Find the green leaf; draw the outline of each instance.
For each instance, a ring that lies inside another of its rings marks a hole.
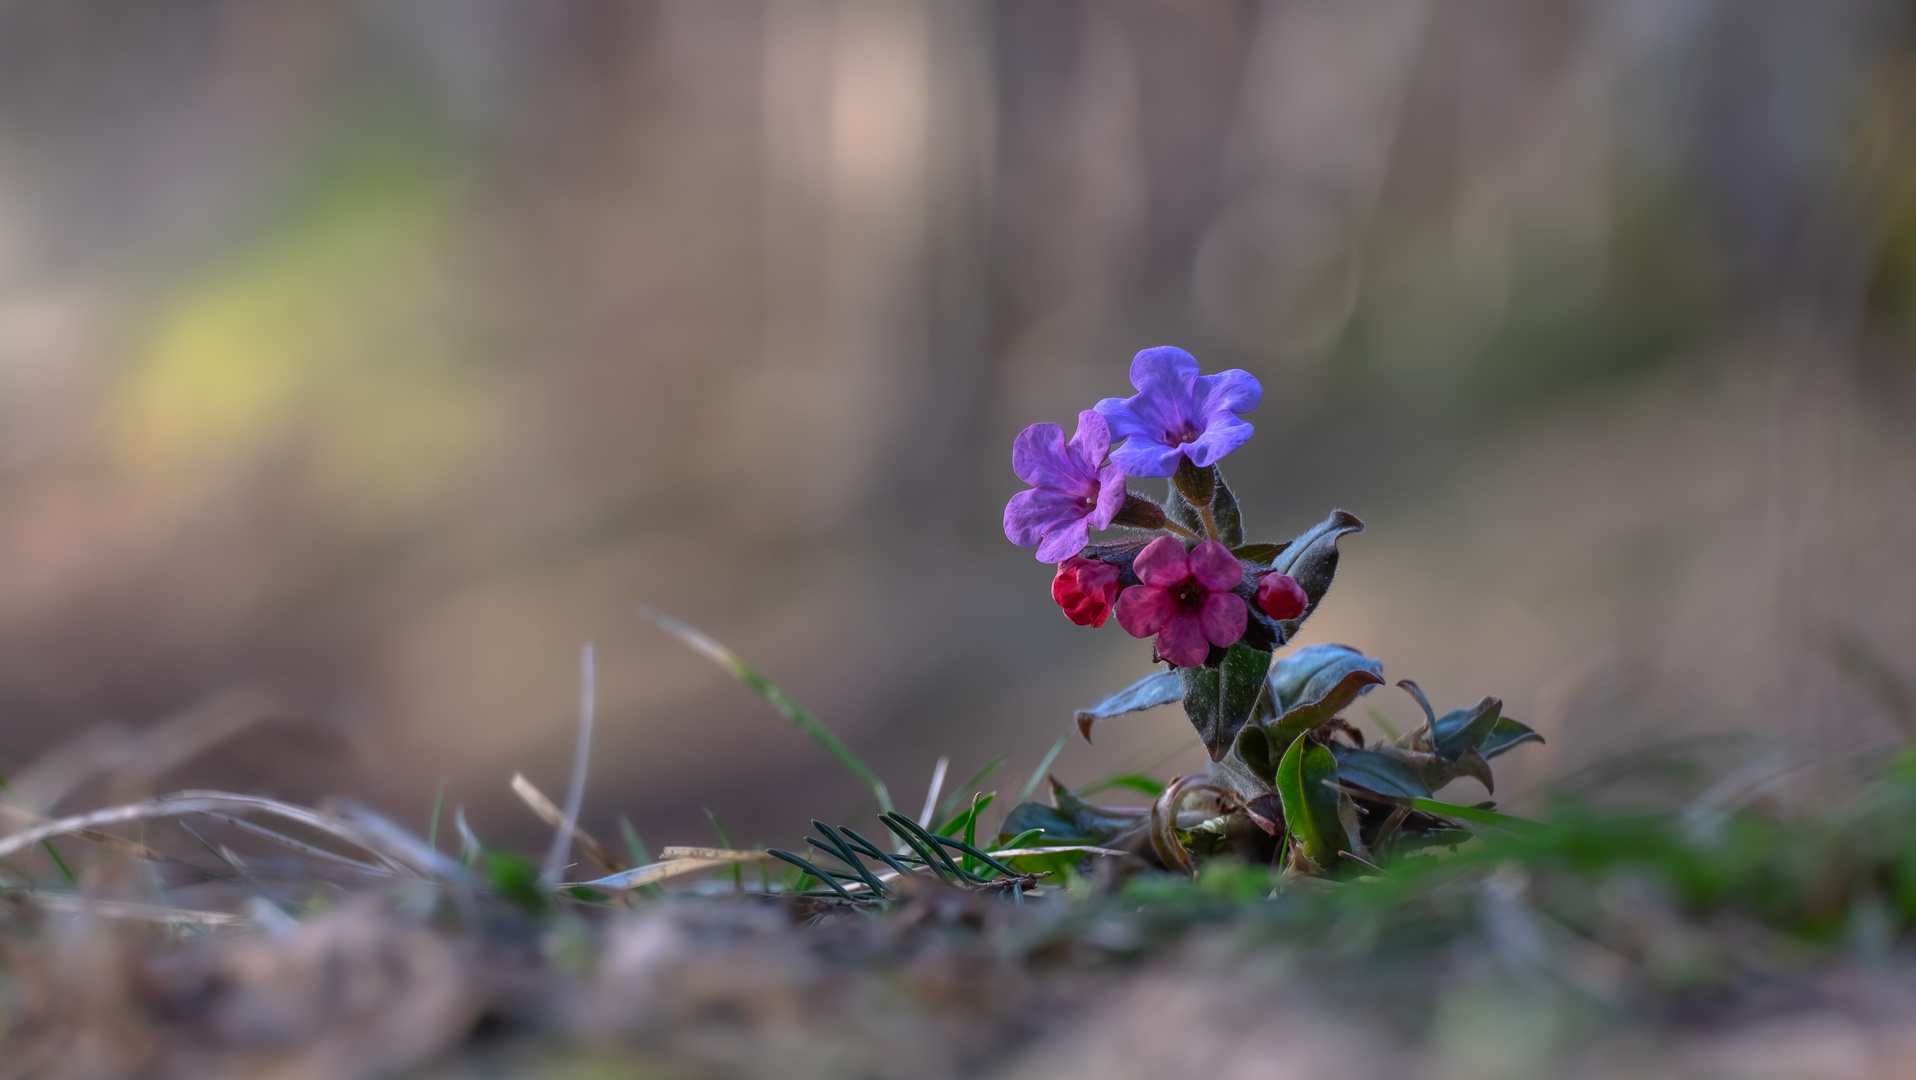
[[[1339,781],[1384,795],[1400,798],[1429,798],[1432,793],[1418,772],[1407,764],[1385,754],[1370,750],[1333,744],[1331,751],[1337,763]]]
[[[1432,725],[1431,737],[1433,748],[1440,757],[1454,761],[1476,746],[1491,733],[1499,717],[1502,702],[1494,697],[1486,697],[1474,706],[1453,710],[1439,717]]]
[[[1077,790],[1078,794],[1087,796],[1116,788],[1126,788],[1154,797],[1162,792],[1165,785],[1154,778],[1140,774],[1118,774],[1082,785]]]
[[[1179,489],[1176,480],[1172,479],[1168,483],[1168,492],[1163,508],[1169,518],[1193,533],[1201,536],[1205,532],[1202,520],[1192,503],[1186,499]]]
[[[732,673],[823,748],[868,786],[879,805],[881,813],[893,811],[894,807],[887,788],[878,775],[861,761],[843,741],[807,709],[748,665],[728,648],[687,624],[648,606],[641,605],[638,611],[640,615],[659,626],[693,649]]]
[[[494,894],[527,911],[535,914],[545,911],[549,904],[549,899],[541,885],[539,868],[527,860],[510,852],[490,847],[482,847],[479,854],[480,870]]]
[[[1184,695],[1184,684],[1175,670],[1151,673],[1123,690],[1109,696],[1091,707],[1076,711],[1075,718],[1081,735],[1089,742],[1091,728],[1096,721],[1131,712],[1143,710],[1179,701]]]
[[[1468,807],[1427,798],[1418,797],[1409,799],[1409,805],[1423,812],[1464,822],[1468,824],[1518,833],[1532,833],[1544,828],[1540,823],[1478,807]]]
[[[1478,743],[1477,748],[1484,758],[1492,758],[1528,741],[1545,742],[1543,736],[1528,726],[1508,717],[1500,716],[1488,734]]]
[[[1214,761],[1221,759],[1252,715],[1270,667],[1270,654],[1239,644],[1230,647],[1218,668],[1180,668],[1177,673],[1182,681],[1184,709]]]
[[[1006,838],[1002,836],[993,845],[992,850],[1013,849],[1025,847],[1042,835],[1042,831],[1034,828],[1026,830]]]
[[[1274,793],[1274,776],[1277,760],[1269,751],[1269,743],[1265,729],[1253,722],[1244,726],[1230,751],[1221,759],[1211,763],[1207,771],[1210,782],[1231,792],[1242,802],[1248,804]]]
[[[1046,844],[1084,844],[1101,845],[1144,824],[1145,814],[1142,810],[1100,807],[1085,801],[1054,780],[1053,791],[1054,807],[1028,801],[1017,805],[1000,826],[1000,835],[1016,834],[1037,828]]]
[[[1209,508],[1214,498],[1217,481],[1217,474],[1214,467],[1198,467],[1186,456],[1180,455],[1171,479],[1173,487],[1191,506]]]
[[[1283,807],[1287,826],[1302,842],[1305,855],[1324,868],[1333,866],[1339,852],[1350,849],[1350,843],[1339,815],[1340,794],[1325,786],[1325,781],[1336,779],[1339,765],[1330,750],[1307,739],[1293,740],[1276,771],[1276,785]]]
[[[1332,582],[1339,558],[1337,543],[1345,535],[1362,531],[1364,524],[1360,519],[1342,510],[1334,510],[1329,517],[1291,542],[1283,553],[1273,560],[1272,569],[1292,576],[1304,590],[1308,603],[1305,613],[1296,620],[1287,620],[1279,624],[1288,640],[1299,624],[1313,612]]]
[[[1365,691],[1382,682],[1381,676],[1366,668],[1346,669],[1341,678],[1318,698],[1297,704],[1275,720],[1264,725],[1271,755],[1281,755],[1303,734],[1330,720]]]
[[[1246,544],[1232,549],[1232,554],[1242,561],[1255,564],[1261,569],[1268,569],[1273,560],[1291,545],[1287,542],[1282,544],[1262,543]]]
[[[1243,544],[1244,538],[1238,501],[1226,481],[1220,468],[1214,465],[1211,469],[1215,479],[1215,487],[1210,504],[1213,520],[1217,528],[1219,540],[1229,549]]]
[[[1383,663],[1346,645],[1336,644],[1318,644],[1301,648],[1277,660],[1271,667],[1269,677],[1276,713],[1281,715],[1303,703],[1321,700],[1352,671],[1369,671],[1381,683],[1383,676]]]
[[[949,819],[933,831],[938,835],[955,836],[974,827],[977,815],[989,807],[995,798],[995,792],[979,794],[965,809]]]

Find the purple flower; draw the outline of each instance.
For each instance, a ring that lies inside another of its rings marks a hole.
[[[1126,498],[1125,472],[1106,459],[1112,436],[1105,418],[1089,410],[1080,413],[1077,432],[1067,444],[1058,424],[1037,423],[1024,430],[1014,441],[1013,468],[1018,478],[1034,487],[1011,498],[1004,513],[1004,532],[1013,543],[1026,547],[1037,546],[1036,558],[1047,563],[1059,563],[1085,548],[1090,528],[1106,529]]]
[[[1131,382],[1139,392],[1130,398],[1100,400],[1095,410],[1108,421],[1112,437],[1127,440],[1111,457],[1129,476],[1170,477],[1176,470],[1180,454],[1189,458],[1194,465],[1207,468],[1243,444],[1252,435],[1253,427],[1235,415],[1255,409],[1261,401],[1261,385],[1250,373],[1236,369],[1201,377],[1197,360],[1183,349],[1168,346],[1146,349],[1135,355],[1130,371]]]

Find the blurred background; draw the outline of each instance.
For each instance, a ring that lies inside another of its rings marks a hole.
[[[1883,746],[1916,724],[1916,25],[1895,2],[1172,2],[1165,0],[399,0],[373,2],[0,0],[0,768],[113,747],[157,787],[215,784],[299,799],[349,794],[421,828],[440,780],[487,838],[534,846],[547,834],[506,789],[515,769],[558,798],[572,752],[580,644],[598,643],[600,716],[584,823],[605,837],[625,812],[653,842],[708,843],[707,807],[742,841],[791,840],[813,815],[840,820],[870,807],[859,784],[747,690],[634,614],[648,602],[724,640],[833,725],[914,809],[941,754],[957,780],[1000,753],[1009,795],[1083,706],[1149,670],[1149,650],[1116,628],[1074,628],[1048,600],[1050,571],[1001,535],[1012,435],[1123,393],[1132,352],[1168,342],[1264,381],[1257,437],[1228,462],[1254,538],[1286,539],[1341,506],[1368,522],[1303,640],[1355,644],[1450,708],[1494,693],[1551,739],[1500,760],[1501,798],[1603,782],[1608,764],[1644,745],[1734,747],[1717,762]],[[1056,761],[1061,780],[1202,768],[1187,721],[1167,708],[1110,722]],[[157,725],[217,749],[183,764],[136,737]],[[1400,725],[1412,707],[1394,688],[1365,702]]]

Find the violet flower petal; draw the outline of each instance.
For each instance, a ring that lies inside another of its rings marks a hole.
[[[1243,637],[1248,623],[1248,610],[1242,598],[1230,592],[1213,592],[1206,598],[1199,615],[1204,634],[1210,643],[1225,647],[1232,645]]]
[[[1213,417],[1225,414],[1239,414],[1255,410],[1261,403],[1262,392],[1261,383],[1249,373],[1241,369],[1229,369],[1214,375],[1197,377],[1194,389],[1203,402],[1201,409],[1205,415]]]
[[[1057,424],[1039,423],[1028,427],[1015,438],[1013,452],[1013,470],[1019,479],[1035,487],[1048,488],[1075,495],[1091,495],[1091,481],[1073,457],[1065,442],[1062,430]]]
[[[1238,559],[1221,543],[1207,540],[1197,545],[1188,555],[1192,575],[1207,589],[1214,592],[1227,591],[1235,587],[1242,579],[1243,569]]]
[[[1156,634],[1173,614],[1173,604],[1166,590],[1146,585],[1126,588],[1119,596],[1113,610],[1121,627],[1134,637],[1143,638]]]
[[[1089,525],[1084,517],[1080,516],[1045,534],[1036,551],[1038,561],[1049,563],[1058,563],[1081,552],[1088,542]]]
[[[1209,655],[1209,644],[1201,619],[1196,615],[1179,613],[1167,620],[1157,639],[1156,648],[1161,657],[1181,667],[1201,667]]]
[[[1007,503],[1004,515],[1004,528],[1007,538],[1020,547],[1031,547],[1040,544],[1046,534],[1066,527],[1074,520],[1081,520],[1085,512],[1081,500],[1051,489],[1033,488],[1016,494]]]
[[[1077,428],[1067,447],[1075,466],[1076,476],[1086,478],[1095,476],[1106,462],[1111,441],[1111,433],[1107,420],[1094,410],[1085,410],[1080,413]]]
[[[1195,465],[1205,467],[1212,465],[1248,441],[1255,430],[1250,423],[1227,413],[1209,423],[1198,438],[1180,449]],[[1175,459],[1171,464],[1175,471]]]
[[[1133,437],[1111,455],[1113,462],[1119,465],[1127,475],[1141,477],[1169,477],[1175,472],[1179,458],[1184,454],[1182,448],[1149,441],[1141,437]]]
[[[1144,584],[1161,588],[1176,585],[1191,574],[1187,553],[1180,542],[1175,537],[1163,536],[1149,542],[1138,555],[1133,565],[1134,572]]]
[[[1104,466],[1098,475],[1099,491],[1096,505],[1088,520],[1093,528],[1102,530],[1109,527],[1126,500],[1127,495],[1126,476],[1121,466],[1114,463]]]

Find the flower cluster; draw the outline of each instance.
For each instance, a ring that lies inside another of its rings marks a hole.
[[[1313,603],[1305,588],[1272,565],[1277,545],[1244,545],[1235,501],[1216,464],[1248,440],[1254,428],[1241,417],[1261,402],[1262,387],[1242,369],[1201,376],[1196,359],[1178,347],[1156,347],[1137,353],[1129,370],[1134,396],[1104,399],[1079,415],[1076,431],[1068,441],[1056,423],[1033,424],[1014,441],[1013,470],[1031,488],[1012,497],[1004,512],[1004,532],[1014,544],[1035,548],[1038,560],[1057,564],[1052,597],[1076,625],[1099,627],[1114,613],[1122,629],[1138,638],[1154,637],[1157,656],[1181,668],[1215,663],[1215,652],[1251,638],[1265,652],[1289,635],[1278,624],[1301,619]],[[1171,479],[1168,500],[1162,505],[1126,489],[1130,477]],[[1089,534],[1115,525],[1151,534],[1091,546]]]

